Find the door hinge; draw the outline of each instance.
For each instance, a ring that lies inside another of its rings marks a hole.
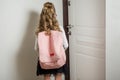
[[[71,6],[71,1],[68,1],[68,6]]]

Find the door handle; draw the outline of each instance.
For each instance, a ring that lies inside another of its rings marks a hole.
[[[70,24],[66,27],[69,29],[70,29],[75,26],[72,25]]]

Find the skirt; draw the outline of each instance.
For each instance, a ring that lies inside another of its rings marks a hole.
[[[66,76],[67,72],[67,65],[66,64],[59,68],[55,69],[42,69],[39,63],[39,59],[38,58],[37,67],[36,74],[37,76],[47,74],[51,74],[64,73]]]

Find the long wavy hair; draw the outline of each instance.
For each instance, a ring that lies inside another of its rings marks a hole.
[[[40,16],[39,25],[36,30],[35,33],[37,36],[39,32],[45,31],[47,32],[45,33],[49,35],[50,34],[50,30],[56,30],[61,31],[59,27],[59,24],[57,19],[56,18],[57,14],[56,16],[56,11],[54,5],[50,2],[46,2],[43,6]]]

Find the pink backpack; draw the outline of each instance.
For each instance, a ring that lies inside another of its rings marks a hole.
[[[62,67],[66,62],[66,58],[65,51],[63,47],[63,33],[59,31],[57,31],[51,30],[51,35],[45,35],[45,31],[41,32],[38,33],[38,40],[39,54],[39,60],[40,64],[43,69],[53,69]]]

